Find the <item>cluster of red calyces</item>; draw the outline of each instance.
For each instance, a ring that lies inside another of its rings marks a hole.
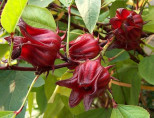
[[[69,99],[69,103],[70,107],[73,107],[79,104],[82,99],[83,99],[85,108],[87,110],[89,109],[93,100],[97,95],[98,97],[100,93],[104,91],[108,84],[111,78],[108,69],[109,69],[113,66],[109,66],[104,68],[101,64],[99,59],[98,59],[93,61],[91,60],[87,60],[83,63],[76,67],[72,78],[65,80],[57,81],[59,82],[55,83],[61,86],[67,87],[71,89],[72,89],[72,91]]]
[[[55,59],[60,55],[63,59],[66,58],[66,63],[71,64],[67,67],[75,69],[74,73],[72,78],[65,80],[59,81],[55,84],[73,89],[72,90],[69,100],[69,106],[73,107],[79,104],[83,98],[85,109],[87,110],[89,109],[94,98],[100,95],[107,87],[110,81],[111,77],[108,70],[113,66],[103,67],[99,58],[95,60],[90,60],[98,56],[102,48],[100,46],[98,39],[95,39],[93,35],[89,34],[84,34],[80,36],[75,40],[71,41],[69,44],[69,58],[66,57],[59,52],[60,48],[62,47],[61,44],[62,39],[59,35],[54,32],[50,30],[38,28],[33,27],[27,24],[22,20],[20,20],[19,25],[20,30],[23,36],[15,36],[12,40],[12,37],[8,37],[4,38],[11,44],[11,39],[14,43],[12,55],[12,59],[22,59],[32,64],[34,67],[43,68],[53,67]],[[140,48],[142,29],[144,23],[140,15],[134,12],[135,11],[130,11],[126,9],[121,8],[116,11],[116,16],[110,20],[111,27],[113,34],[108,36],[109,37],[115,35],[115,40],[113,44],[118,48],[122,48],[126,50],[135,50]],[[65,47],[64,50],[65,52]]]
[[[22,20],[20,20],[19,25],[21,33],[25,37],[15,36],[13,40],[14,45],[12,55],[12,59],[16,59],[17,58],[22,59],[30,63],[35,67],[43,68],[46,67],[52,67],[54,64],[55,59],[57,58],[57,54],[59,51],[61,44],[61,37],[60,37],[54,32],[50,30],[37,28],[32,27],[27,24]],[[7,37],[5,38],[10,44],[11,40],[11,37]]]
[[[133,50],[140,49],[140,43],[142,43],[142,41],[140,40],[142,32],[142,28],[144,23],[140,14],[135,13],[137,12],[126,10],[128,9],[120,8],[116,10],[116,16],[110,19],[111,28],[112,28],[114,36],[115,34],[116,39],[114,43],[115,47],[118,48],[122,48],[126,50]]]

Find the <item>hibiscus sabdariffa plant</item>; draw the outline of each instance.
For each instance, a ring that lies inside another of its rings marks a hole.
[[[32,110],[38,109],[39,113],[34,115],[34,117],[55,118],[66,118],[73,117],[81,118],[85,117],[100,118],[119,118],[123,117],[130,118],[130,116],[137,118],[148,118],[152,108],[147,105],[145,99],[148,99],[145,91],[153,91],[154,89],[152,85],[154,85],[152,69],[154,67],[153,62],[154,57],[146,52],[143,47],[146,46],[153,51],[153,47],[148,44],[152,39],[150,37],[148,41],[144,40],[154,32],[152,27],[148,27],[148,23],[154,23],[154,20],[150,18],[151,12],[154,8],[150,6],[150,8],[147,7],[148,1],[142,1],[141,4],[138,0],[132,4],[129,2],[123,1],[87,0],[59,0],[42,2],[29,0],[3,0],[1,4],[0,9],[2,12],[1,19],[2,31],[5,40],[10,46],[8,58],[6,56],[8,48],[4,49],[5,53],[0,56],[1,61],[0,68],[0,84],[3,90],[4,85],[8,83],[10,88],[4,89],[6,90],[10,89],[9,94],[13,94],[11,99],[5,95],[6,99],[0,98],[0,107],[4,108],[0,113],[0,117],[28,117],[23,115],[23,112],[27,112],[24,107],[28,98],[28,104],[27,108],[31,118],[33,114]],[[20,87],[23,84],[29,88],[27,94],[15,98],[16,89]],[[16,103],[21,100],[20,107],[7,108],[6,102],[13,104],[11,100]],[[31,72],[25,75],[23,71],[34,71],[36,76],[31,83],[30,81]],[[21,72],[11,77],[14,80],[10,80],[10,74],[19,71]],[[46,82],[40,82],[40,86],[34,87],[34,84],[42,80]],[[27,78],[28,83],[20,81]],[[123,8],[118,4],[122,2],[124,4]],[[6,78],[7,82],[5,83],[3,78]],[[17,10],[11,9],[17,7]],[[67,23],[67,27],[63,25]],[[30,63],[32,67],[28,67]],[[143,105],[147,110],[143,109]],[[142,107],[137,107],[138,104]],[[7,91],[2,91],[3,93]]]

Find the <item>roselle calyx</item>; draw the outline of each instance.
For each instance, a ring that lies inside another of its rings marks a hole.
[[[61,44],[61,37],[59,37],[56,33],[52,31],[47,29],[37,28],[31,26],[27,24],[22,20],[20,20],[19,25],[20,30],[22,34],[24,37],[19,36],[15,36],[13,40],[14,45],[12,55],[12,59],[16,59],[16,58],[25,60],[26,61],[30,63],[35,67],[43,68],[44,67],[52,67],[59,51]],[[10,44],[11,40],[11,37],[7,37],[5,38]]]
[[[118,9],[117,9],[115,17],[111,18],[110,21],[111,26],[114,36],[115,34],[116,39],[114,43],[115,47],[120,48],[122,48],[126,50],[133,50],[140,49],[140,44],[143,42],[139,39],[141,39],[142,30],[144,23],[142,18],[141,15],[136,13],[137,12],[126,10],[128,9],[120,8]]]
[[[71,94],[69,98],[69,103],[70,107],[74,107],[80,103],[83,98],[85,109],[88,110],[89,110],[92,102],[94,98],[98,96],[99,94],[105,90],[111,78],[110,74],[109,73],[108,69],[109,69],[113,66],[103,67],[101,64],[99,59],[95,60],[87,60],[83,63],[76,67],[72,78],[65,80],[58,81],[56,84],[62,86],[72,89]]]
[[[89,34],[82,34],[84,35],[80,35],[76,40],[70,42],[69,55],[72,60],[77,61],[83,61],[83,60],[95,58],[99,53],[101,49],[100,48],[99,43],[98,45],[98,40],[93,37],[93,35]]]

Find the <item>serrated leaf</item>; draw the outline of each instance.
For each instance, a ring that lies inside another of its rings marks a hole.
[[[45,9],[47,8],[42,8],[37,6],[29,5],[27,5],[22,15],[23,20],[30,25],[34,27],[40,28],[44,28],[48,29],[53,30],[55,31],[56,27],[56,25],[53,17],[49,10]]]
[[[144,109],[141,107],[129,105],[123,105],[119,104],[118,107],[113,109],[111,114],[111,118],[150,118],[150,116],[148,112]]]
[[[4,55],[9,49],[10,46],[7,44],[0,44],[0,53],[1,51],[0,56],[0,61],[1,59]]]
[[[0,111],[0,118],[15,118],[16,115],[15,115],[14,111]]]
[[[33,73],[34,72],[29,72],[13,71],[2,71],[1,69],[0,74],[0,93],[2,96],[0,98],[0,110],[10,110],[14,111],[18,110],[22,103],[30,85],[35,76]],[[39,78],[34,86],[37,87],[43,84],[44,84],[43,79],[41,78]],[[17,117],[19,117],[19,118],[24,116],[25,108],[23,110]]]
[[[154,85],[154,71],[153,73],[154,65],[154,55],[151,55],[153,56],[143,58],[143,60],[141,60],[140,64],[139,62],[139,72],[140,74],[143,78],[145,80],[149,83]]]
[[[35,5],[41,7],[46,7],[55,0],[28,0],[28,4],[31,5]]]
[[[28,0],[8,0],[3,10],[1,17],[1,23],[3,27],[6,31],[10,33],[13,32],[14,32],[16,26],[23,11],[26,5]]]
[[[101,0],[75,0],[77,7],[86,26],[90,33],[92,33],[94,29],[99,16],[101,5]]]

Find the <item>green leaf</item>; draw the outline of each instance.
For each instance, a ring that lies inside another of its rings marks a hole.
[[[109,11],[108,11],[101,13],[99,16],[98,21],[100,22],[104,22],[104,20],[106,20],[109,15]]]
[[[65,118],[74,118],[70,111],[65,107],[63,107],[63,108],[58,115],[57,118],[64,118],[65,115]]]
[[[49,73],[48,77],[43,80],[45,80],[44,91],[45,89],[45,94],[47,98],[47,100],[49,100],[55,89],[56,85],[55,82],[56,84],[57,78],[57,77],[53,75],[50,73]]]
[[[14,111],[0,111],[0,118],[15,118],[16,115],[15,115]]]
[[[55,0],[29,0],[28,3],[30,5],[35,5],[41,7],[46,7]]]
[[[101,0],[75,0],[77,7],[86,26],[90,33],[92,33],[94,29],[99,16],[101,5]]]
[[[68,7],[73,4],[74,0],[58,0],[66,7]]]
[[[41,115],[45,110],[47,105],[47,100],[44,89],[44,85],[42,86],[37,88],[36,91],[36,99],[38,107],[38,108],[40,112],[39,114]]]
[[[144,109],[141,107],[129,105],[120,105],[119,103],[118,107],[113,109],[111,114],[111,118],[150,118],[150,116],[148,112]]]
[[[121,81],[119,82],[123,82],[126,83],[131,84],[131,85],[130,89],[129,87],[123,87],[116,85],[113,84],[112,86],[113,96],[116,102],[119,103],[123,103],[123,104],[125,103],[131,105],[138,105],[138,100],[140,92],[141,82],[141,78],[138,73],[138,68],[136,63],[132,64],[128,61],[129,62],[123,63],[122,64],[121,68],[117,69],[117,72],[118,73],[114,74],[115,77]],[[115,67],[117,68],[117,66]]]
[[[51,97],[50,95],[50,98],[48,102],[49,103],[53,103],[54,100],[57,93],[58,93],[65,96],[69,96],[71,91],[71,89],[65,87],[61,87],[57,85],[57,86],[52,88],[52,93],[51,91],[52,95]],[[72,77],[72,73],[70,73],[67,71],[60,77],[62,78],[57,78],[58,80],[62,80],[71,78]],[[54,92],[53,90],[54,88]]]
[[[72,30],[70,33],[70,39],[69,37],[70,41],[74,40],[79,36],[83,34],[83,31],[78,29],[74,29],[76,30]]]
[[[154,71],[154,55],[151,55],[153,56],[143,58],[143,60],[141,60],[140,64],[139,62],[139,72],[140,74],[143,78],[145,80],[149,83],[154,85],[154,81],[153,77],[154,79],[154,74],[153,69]]]
[[[55,98],[55,101],[52,103],[48,103],[46,111],[44,113],[44,117],[42,118],[52,118],[50,117],[55,118],[55,116],[57,116],[63,108],[64,106],[63,102],[61,100],[60,95],[57,94]]]
[[[54,74],[56,77],[60,77],[69,69],[66,67],[62,68],[56,69],[54,70]],[[56,59],[55,62],[55,66],[57,64],[61,64],[65,62],[60,59]]]
[[[109,62],[112,63],[113,63],[121,61],[128,59],[129,59],[129,55],[128,52],[125,51],[116,58]],[[109,51],[107,51],[105,55],[109,58],[111,58],[115,56],[124,50],[121,49],[113,49]]]
[[[69,110],[73,115],[77,115],[85,111],[84,107],[82,102],[73,108],[70,108],[69,104],[68,106],[69,100],[70,99],[66,96],[60,95],[62,96],[60,96],[62,101],[67,109],[69,109]]]
[[[1,17],[1,23],[3,27],[6,31],[10,33],[13,32],[14,32],[16,26],[23,11],[26,5],[28,0],[8,0],[3,10]]]
[[[60,95],[68,96],[66,97],[70,96],[71,89],[64,87],[58,86],[57,93],[62,94]],[[59,80],[63,80],[71,78],[73,75],[73,73],[71,73],[68,71],[67,71],[60,77],[62,78],[59,78]]]
[[[30,85],[35,76],[32,72],[28,72],[14,71],[0,71],[0,95],[3,95],[0,98],[0,110],[9,110],[14,111],[18,110],[22,103]],[[37,87],[43,84],[44,84],[43,79],[41,78],[39,78],[34,86]],[[17,117],[21,118],[22,117],[24,116],[24,113],[26,109],[24,108],[22,112]]]
[[[34,97],[34,92],[30,92],[28,98],[28,110],[31,118],[32,114],[33,105]]]
[[[90,110],[86,112],[82,113],[77,116],[77,118],[110,118],[111,113],[112,109],[99,108],[99,109]]]
[[[149,6],[149,10],[147,14],[146,12],[146,15],[143,16],[143,20],[145,21],[149,21],[147,24],[143,25],[143,30],[147,32],[151,32],[154,33],[154,14],[153,16],[154,10],[154,6]]]
[[[128,1],[122,1],[116,0],[118,1],[113,2],[110,8],[110,9],[109,13],[111,18],[115,16],[116,12],[117,9],[120,8],[126,8],[126,2]]]
[[[48,29],[53,30],[55,31],[56,27],[56,25],[53,17],[49,10],[45,9],[47,8],[42,8],[37,6],[29,5],[27,5],[22,15],[23,20],[30,25],[34,27],[40,28],[44,28]]]
[[[7,44],[0,44],[0,53],[1,51],[0,56],[0,61],[3,56],[4,56],[7,51],[9,51],[9,45]]]

